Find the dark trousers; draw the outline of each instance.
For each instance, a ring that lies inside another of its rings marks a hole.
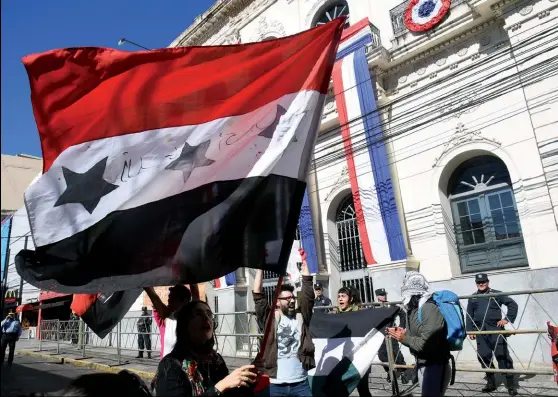
[[[360,397],[372,397],[369,387],[369,376],[371,371],[369,369],[363,376],[358,385],[357,386],[357,390]]]
[[[15,347],[17,339],[17,334],[3,334],[1,338],[0,365],[4,362],[6,348],[8,348],[9,346],[8,364],[11,364],[13,361],[15,351]]]
[[[406,365],[403,355],[400,351],[399,347],[399,343],[394,338],[389,338],[391,343],[396,365]],[[386,343],[386,339],[385,338],[378,352],[378,357],[381,361],[385,363],[389,361],[388,359],[388,355]],[[399,373],[405,372],[405,369],[398,369]],[[386,372],[390,372],[388,367],[383,367]]]
[[[476,342],[477,340],[478,360],[483,368],[495,368],[493,362],[493,356],[495,356],[499,369],[513,369],[513,361],[509,354],[507,340],[501,335],[477,335]],[[487,374],[487,378],[494,378],[494,374]],[[513,378],[513,374],[507,374],[506,378]]]
[[[138,336],[138,345],[139,351],[143,351],[145,347],[147,351],[147,352],[151,354],[151,347],[152,349],[151,342],[151,338],[149,333],[139,333]]]

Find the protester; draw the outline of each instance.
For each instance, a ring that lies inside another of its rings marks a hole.
[[[151,316],[148,312],[146,306],[142,307],[142,312],[141,317],[137,320],[138,340],[138,356],[135,358],[143,358],[143,353],[144,347],[147,351],[147,357],[151,360],[151,331],[152,321]]]
[[[78,344],[79,340],[78,333],[79,335],[79,316],[73,311],[71,312],[69,323],[69,328],[70,334],[71,344]]]
[[[298,309],[295,308],[296,299],[293,286],[283,285],[280,290],[277,305],[278,310],[273,310],[262,291],[263,279],[263,270],[257,270],[253,292],[256,314],[259,325],[266,325],[268,316],[272,315],[272,325],[265,349],[262,369],[270,378],[271,385],[269,391],[269,396],[284,396],[288,395],[307,396],[312,396],[307,377],[307,371],[315,367],[314,352],[314,346],[308,331],[314,304],[314,295],[312,285],[312,276],[310,275],[303,250],[299,250],[302,257],[302,266],[301,273],[302,277],[301,298]]]
[[[515,322],[518,310],[518,305],[514,300],[506,296],[500,296],[493,298],[473,298],[468,300],[466,327],[467,331],[490,331],[503,330],[506,324]],[[513,369],[513,361],[509,353],[507,343],[507,337],[497,333],[497,335],[468,335],[471,340],[476,340],[477,344],[478,358],[482,368],[494,368],[493,359],[493,352],[500,369]],[[502,292],[490,288],[488,276],[483,273],[475,275],[475,280],[477,287],[477,291],[472,295],[479,295]],[[487,384],[482,390],[483,393],[489,393],[497,389],[494,373],[486,373]],[[517,395],[513,374],[505,374],[506,381],[506,385],[509,395]],[[507,316],[503,316],[501,309],[502,304],[507,307]]]
[[[399,348],[399,344],[394,338],[385,338],[390,339],[392,347],[393,355],[394,356],[396,365],[406,365],[406,363],[403,354]],[[375,289],[375,294],[378,302],[382,303],[382,307],[389,307],[394,305],[387,304],[387,291],[383,288]],[[378,352],[379,360],[385,363],[389,362],[386,341],[385,339]],[[404,312],[400,309],[397,315],[399,319],[399,327],[406,329],[406,317]],[[405,369],[398,369],[397,372],[403,384],[407,384],[409,381],[405,373]],[[388,383],[391,383],[391,377],[388,367],[383,367],[387,374],[386,379]],[[390,323],[390,327],[394,325]]]
[[[237,395],[250,391],[246,388],[255,382],[257,376],[252,365],[245,365],[230,373],[221,355],[216,352],[213,318],[213,314],[207,303],[199,301],[193,301],[184,306],[176,315],[177,322],[176,333],[176,345],[172,350],[159,364],[156,377],[154,382],[157,396],[178,396],[183,397],[198,396]]]
[[[8,366],[11,366],[13,362],[16,342],[18,341],[22,333],[22,328],[17,318],[14,313],[10,310],[5,320],[1,321],[1,342],[0,361],[0,365],[3,365],[6,350],[9,346]]]
[[[197,285],[192,285],[191,290],[183,285],[177,285],[169,288],[168,301],[168,305],[165,305],[155,291],[153,287],[144,288],[151,301],[153,306],[153,316],[158,327],[161,340],[161,358],[168,354],[174,347],[176,340],[176,324],[175,313],[192,300],[192,294],[195,300],[199,299],[199,294]]]
[[[364,309],[360,307],[361,302],[360,295],[356,289],[352,287],[341,287],[338,292],[338,304],[337,313],[343,313],[357,311]],[[371,369],[369,369],[362,377],[357,386],[357,390],[360,397],[371,397],[369,386],[369,376],[371,372]]]
[[[337,301],[338,305],[336,310],[339,314],[341,312],[356,311],[360,310],[358,303],[358,298],[353,290],[349,287],[341,287],[338,291],[337,297]]]
[[[388,328],[388,335],[409,348],[412,354],[416,356],[419,386],[422,396],[444,396],[451,379],[451,369],[449,364],[450,356],[450,350],[447,340],[447,328],[444,318],[435,303],[432,301],[428,283],[422,274],[414,271],[406,272],[401,292],[403,300],[403,307],[407,313],[407,329],[396,327]],[[419,321],[419,307],[421,311],[421,317]]]
[[[331,299],[323,295],[323,287],[321,283],[316,283],[314,286],[315,298],[314,307],[327,307],[332,306],[332,304]],[[326,313],[327,313],[331,310],[329,309],[319,309]]]

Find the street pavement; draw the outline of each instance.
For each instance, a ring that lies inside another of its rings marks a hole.
[[[54,376],[69,371],[67,377],[76,377],[83,373],[92,373],[96,371],[115,372],[125,369],[136,373],[148,383],[153,377],[156,371],[158,362],[158,355],[155,354],[153,359],[134,359],[132,351],[122,352],[121,363],[118,363],[116,349],[110,348],[87,348],[86,354],[76,347],[68,344],[60,344],[57,350],[55,344],[44,343],[40,352],[38,342],[33,340],[22,340],[17,344],[16,355],[29,355],[36,358],[41,357],[38,361],[44,363],[46,372],[52,369]],[[497,393],[483,394],[481,390],[485,383],[482,372],[465,372],[461,371],[456,373],[456,382],[445,395],[450,396],[508,396],[507,392],[503,384],[501,377],[497,375],[499,386]],[[521,375],[516,378],[520,395],[527,396],[558,396],[558,388],[551,375]],[[373,366],[369,386],[373,396],[391,396],[391,386],[386,382],[384,370],[378,366]],[[250,362],[247,358],[238,358],[224,357],[230,370]],[[62,360],[69,365],[53,364],[49,365],[44,361]],[[469,368],[478,370],[478,363],[471,363]],[[408,389],[410,385],[401,385],[399,390],[403,391]],[[77,369],[72,365],[78,365],[89,370]],[[17,356],[19,360],[27,357]],[[358,395],[356,391],[351,395]],[[416,389],[410,391],[417,393]],[[27,370],[26,367],[19,370]],[[45,384],[48,390],[49,385]],[[59,354],[55,353],[59,350]]]
[[[82,375],[87,374],[96,373],[97,371],[89,369],[76,367],[65,365],[42,359],[23,356],[16,356],[12,365],[8,367],[5,362],[2,368],[1,378],[0,395],[3,397],[25,396],[31,393],[46,392],[53,392],[66,388],[72,380]]]

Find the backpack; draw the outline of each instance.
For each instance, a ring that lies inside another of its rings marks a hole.
[[[447,339],[450,351],[461,351],[463,347],[463,343],[466,337],[466,332],[464,318],[462,309],[460,305],[458,296],[452,291],[443,290],[434,292],[432,296],[432,301],[436,304],[446,323],[447,327]],[[422,323],[422,311],[419,307],[418,316],[419,323]]]

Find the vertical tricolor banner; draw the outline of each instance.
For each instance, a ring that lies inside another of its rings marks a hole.
[[[405,259],[406,255],[389,169],[389,161],[384,143],[384,136],[376,105],[376,101],[366,55],[366,46],[375,41],[368,20],[365,19],[349,28],[344,32],[333,73],[334,90],[344,146],[360,237],[365,258],[368,264],[385,263]]]
[[[309,192],[307,188],[303,198],[299,219],[299,227],[301,244],[306,253],[306,259],[309,270],[311,274],[316,274],[319,272],[317,252],[314,236],[309,198]],[[319,217],[319,214],[315,215]]]
[[[236,272],[234,271],[230,273],[217,279],[215,279],[215,288],[223,288],[235,285],[236,283]]]

